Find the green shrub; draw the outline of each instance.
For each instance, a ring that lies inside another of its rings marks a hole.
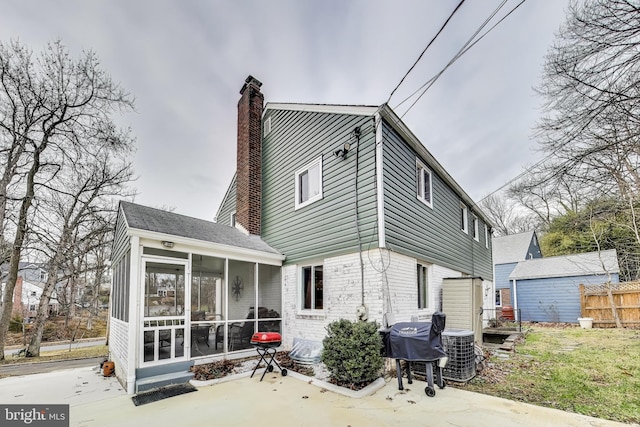
[[[326,328],[328,333],[323,342],[323,350],[321,359],[331,374],[331,378],[338,383],[361,384],[373,381],[381,376],[384,361],[381,355],[382,340],[378,332],[379,325],[374,322],[354,322],[344,319],[330,323]]]

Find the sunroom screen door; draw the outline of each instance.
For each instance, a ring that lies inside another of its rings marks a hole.
[[[157,364],[186,359],[185,346],[185,289],[187,264],[171,260],[171,262],[155,259],[143,259],[143,280],[144,284],[141,344],[142,349],[141,359],[144,364]]]

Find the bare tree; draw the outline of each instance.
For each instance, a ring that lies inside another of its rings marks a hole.
[[[34,222],[33,231],[44,245],[44,252],[48,259],[48,278],[41,297],[30,343],[26,353],[31,356],[38,356],[44,327],[48,314],[51,297],[63,273],[68,279],[70,285],[67,316],[67,322],[74,314],[76,301],[75,294],[82,281],[78,279],[89,271],[101,275],[102,271],[95,271],[95,267],[105,268],[103,259],[97,266],[93,259],[89,260],[89,255],[104,249],[110,243],[116,207],[115,196],[124,197],[129,195],[126,185],[131,182],[133,175],[130,164],[125,158],[116,163],[117,154],[107,147],[92,157],[76,163],[64,175],[63,181],[68,182],[64,191],[48,183],[43,185],[50,192],[49,200],[44,201],[39,211],[46,214],[46,218],[40,218]]]
[[[34,206],[39,206],[39,194],[65,190],[66,186],[58,187],[61,182],[59,174],[73,166],[78,159],[86,159],[108,148],[114,151],[131,149],[132,139],[127,130],[121,130],[113,123],[113,114],[133,109],[133,99],[111,80],[110,76],[102,70],[95,54],[87,51],[75,61],[59,41],[53,43],[34,61],[30,50],[16,42],[0,43],[0,58],[3,85],[0,89],[0,146],[4,157],[17,156],[15,169],[10,172],[9,187],[0,189],[4,201],[14,201],[16,205],[11,211],[1,204],[4,222],[9,211],[13,216],[14,230],[11,246],[4,304],[0,314],[0,360],[4,359],[5,339],[13,306],[12,298],[18,273],[18,266],[27,236],[33,225],[30,221]]]
[[[522,211],[520,205],[515,201],[506,197],[502,197],[496,194],[492,194],[482,199],[479,204],[483,210],[489,217],[493,225],[493,231],[495,235],[502,236],[520,233],[536,229],[538,226],[537,222],[533,216]]]

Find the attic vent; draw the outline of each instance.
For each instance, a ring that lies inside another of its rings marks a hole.
[[[266,136],[270,133],[271,129],[271,118],[269,115],[264,122],[264,124],[263,135]]]

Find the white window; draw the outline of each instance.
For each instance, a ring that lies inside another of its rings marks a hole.
[[[473,236],[474,240],[478,241],[479,243],[479,223],[478,218],[474,215],[472,216]]]
[[[322,156],[295,172],[295,209],[301,208],[322,198]]]
[[[43,271],[40,271],[40,280],[41,282],[45,282],[47,279],[47,272]]]
[[[270,133],[271,129],[271,116],[268,116],[264,122],[264,124],[263,135],[266,136]]]
[[[236,223],[236,211],[233,211],[230,215],[230,223],[231,227],[235,227]]]
[[[36,295],[36,291],[32,291],[30,292],[30,296],[31,296],[35,297]]]
[[[489,229],[488,227],[485,223],[484,227],[485,235],[485,247],[488,248],[489,248],[489,238],[490,240]]]
[[[33,312],[36,311],[36,305],[32,305],[34,304],[30,305],[29,306],[29,311]]]
[[[460,205],[460,227],[463,232],[468,233],[468,208],[462,202]]]
[[[323,310],[323,265],[315,265],[313,266],[305,266],[301,267],[301,298],[302,296],[301,307],[304,310]]]
[[[499,290],[495,290],[495,303],[496,307],[501,307],[502,305],[502,299],[501,290],[497,289]]]
[[[417,279],[418,301],[418,309],[423,309],[428,308],[428,293],[429,289],[428,284],[428,267],[425,265],[417,264]]]
[[[416,160],[416,170],[417,198],[428,206],[433,208],[432,193],[432,175],[431,171],[424,166],[417,158]]]

